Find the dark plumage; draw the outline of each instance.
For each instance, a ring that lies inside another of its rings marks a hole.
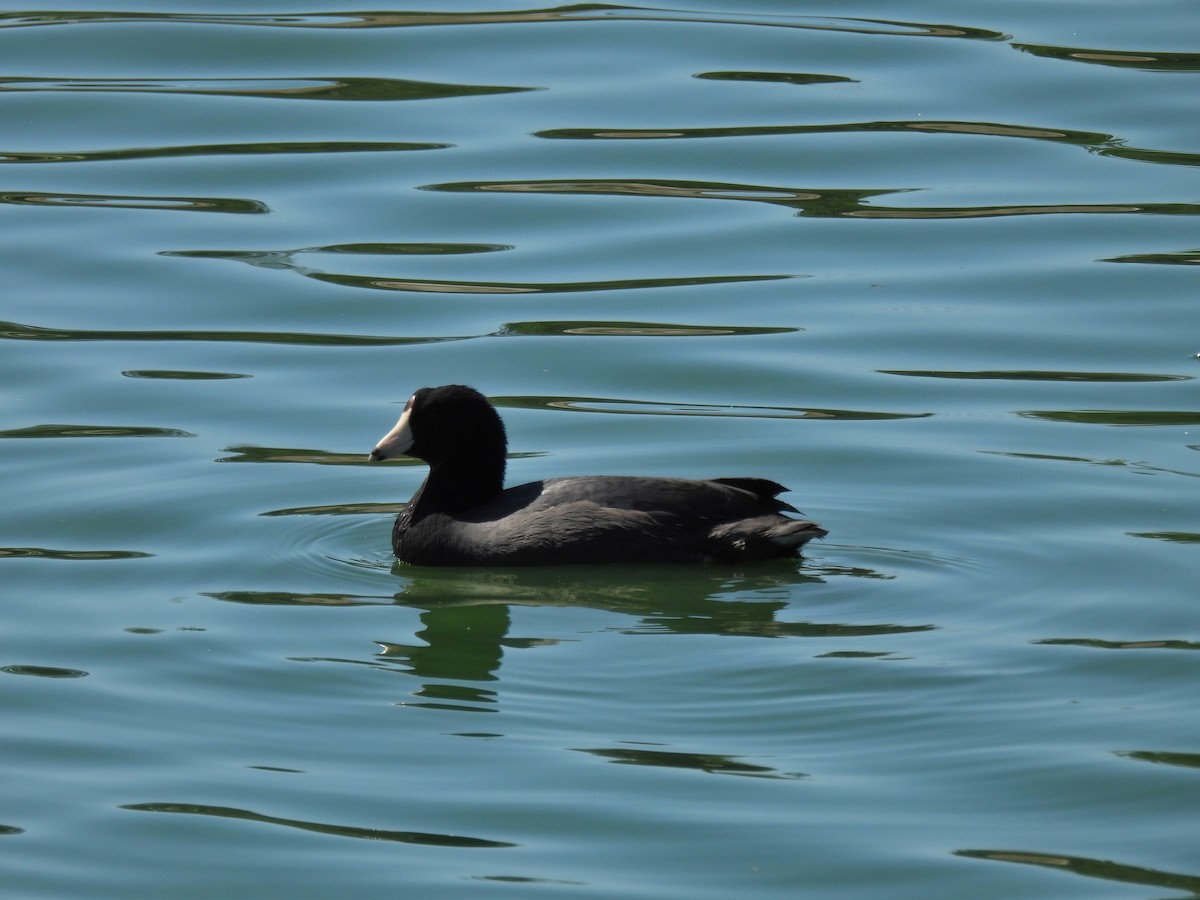
[[[405,454],[426,461],[431,468],[425,482],[397,517],[393,532],[393,549],[398,559],[412,564],[446,566],[477,565],[511,566],[598,563],[737,561],[796,556],[807,541],[827,534],[817,523],[782,515],[797,510],[775,497],[786,488],[761,478],[724,478],[705,480],[654,477],[594,476],[553,478],[503,489],[507,445],[503,422],[486,397],[468,386],[450,385],[417,390],[408,402],[395,428],[379,442],[368,458],[374,461]]]

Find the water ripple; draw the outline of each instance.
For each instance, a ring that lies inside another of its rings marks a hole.
[[[1004,123],[954,120],[935,121],[918,119],[862,122],[790,125],[732,126],[681,128],[560,128],[533,132],[536,137],[561,140],[622,140],[701,139],[851,133],[913,133],[987,136],[1039,140],[1078,146],[1096,155],[1169,165],[1200,166],[1200,153],[1159,150],[1126,146],[1124,140],[1112,134],[1071,129],[1049,128]]]
[[[550,139],[581,140],[612,139],[704,139],[720,137],[753,137],[835,133],[912,132],[938,134],[979,135],[1053,141],[1080,145],[1105,144],[1114,140],[1113,135],[1066,129],[1055,129],[1006,123],[954,120],[932,120],[917,119],[861,122],[791,125],[723,126],[716,127],[633,129],[603,129],[571,128],[551,129],[535,132],[534,136]]]
[[[325,465],[368,465],[372,467],[407,466],[422,466],[426,463],[410,457],[399,457],[379,462],[370,461],[365,452],[343,453],[305,448],[283,448],[252,445],[234,445],[223,449],[235,456],[216,458],[215,462],[230,463],[299,463]],[[539,453],[513,453],[507,454],[509,459],[536,457]],[[333,506],[322,509],[338,509],[347,512],[344,506]]]
[[[767,406],[745,406],[587,397],[543,396],[504,396],[490,398],[496,406],[506,408],[562,410],[576,412],[671,416],[701,416],[766,419],[821,419],[846,421],[906,419],[928,417],[934,413],[901,413],[838,409]]]
[[[385,28],[431,26],[596,21],[661,21],[709,24],[777,27],[817,31],[892,36],[954,38],[991,41],[1006,40],[1008,36],[1000,32],[975,27],[852,17],[772,16],[761,14],[723,14],[591,3],[539,9],[511,11],[434,13],[426,12],[375,12],[282,14],[186,14],[87,12],[28,12],[0,14],[0,27],[27,27],[66,24],[150,23],[281,27],[292,28]]]
[[[884,219],[945,219],[986,218],[1008,216],[1080,214],[1146,214],[1169,215],[1200,215],[1200,204],[1137,203],[1133,204],[1070,204],[995,206],[948,208],[877,208],[856,211],[846,214],[850,217]]]
[[[1058,462],[1074,462],[1107,467],[1125,467],[1138,474],[1164,474],[1188,477],[1200,477],[1200,473],[1154,466],[1144,462],[1113,458],[1085,457],[1055,454],[1009,451],[979,450],[978,453],[1027,460]],[[1144,537],[1159,536],[1158,532],[1135,535]]]
[[[621,290],[636,290],[701,285],[724,284],[787,279],[800,276],[785,274],[692,276],[688,277],[623,279],[575,282],[505,282],[422,280],[312,272],[305,272],[306,276],[319,281],[350,287],[392,291],[497,295],[570,293]]]
[[[1023,43],[1012,43],[1015,49],[1037,56],[1067,61],[1143,70],[1147,71],[1191,73],[1200,71],[1200,53],[1160,52],[1140,52],[1106,49],[1091,49]]]
[[[1200,642],[1172,639],[1118,641],[1090,638],[1046,638],[1031,642],[1039,645],[1074,646],[1112,650],[1147,650],[1151,649],[1184,650],[1200,650]]]
[[[7,665],[0,668],[0,672],[4,672],[8,674],[22,675],[55,679],[69,679],[85,677],[90,673],[82,670],[36,665]]]
[[[531,193],[729,200],[759,202],[794,208],[799,216],[820,218],[912,219],[950,219],[1029,215],[1140,213],[1166,215],[1200,215],[1200,204],[1173,203],[1027,204],[1003,206],[949,207],[886,207],[867,202],[870,198],[922,190],[917,188],[863,189],[814,189],[759,185],[650,179],[580,179],[568,181],[458,182],[421,186],[424,190],[463,192]],[[666,134],[654,133],[657,138]]]
[[[1158,870],[1129,865],[1109,860],[1031,851],[975,849],[954,850],[955,855],[975,859],[1006,862],[1047,867],[1074,874],[1118,883],[1146,885],[1157,888],[1188,892],[1194,896],[1200,893],[1200,876]]]
[[[300,463],[326,465],[365,465],[368,461],[366,455],[362,452],[350,454],[303,448],[281,448],[246,445],[236,445],[224,448],[225,452],[235,453],[234,456],[216,458],[216,462],[225,463]],[[418,465],[418,461],[405,459],[401,464]]]
[[[1200,411],[1108,410],[1073,410],[1061,411],[1039,410],[1016,411],[1018,416],[1064,423],[1105,425],[1114,426],[1189,426],[1200,425]]]
[[[1129,373],[1084,372],[1033,370],[979,370],[957,371],[913,370],[876,370],[881,374],[916,377],[948,379],[1069,382],[1110,383],[1136,383],[1193,380],[1194,376]]]
[[[1200,543],[1200,533],[1192,532],[1168,531],[1159,532],[1126,532],[1127,536],[1165,541],[1171,543]],[[1200,474],[1188,473],[1178,473],[1191,475],[1200,478]]]
[[[330,504],[317,506],[285,508],[262,512],[258,515],[266,517],[295,516],[394,515],[401,511],[407,504],[399,503],[367,502],[354,502],[341,504]],[[303,460],[283,460],[287,461],[305,461]],[[240,458],[238,461],[247,461]]]
[[[512,249],[509,245],[481,244],[354,244],[286,250],[208,250],[160,251],[160,255],[193,258],[223,259],[271,269],[292,271],[318,281],[348,287],[393,291],[482,295],[548,294],[641,289],[778,280],[801,277],[793,274],[714,275],[570,282],[508,282],[414,279],[400,276],[367,276],[323,271],[297,262],[294,256],[304,253],[346,253],[388,255],[409,255],[489,252]]]
[[[151,557],[155,554],[138,551],[118,550],[67,550],[36,547],[0,547],[0,558],[31,558],[76,561],[119,560]]]
[[[145,148],[124,148],[111,150],[40,152],[18,151],[0,151],[0,164],[15,164],[116,161],[204,156],[242,156],[304,154],[376,153],[445,149],[454,145],[443,143],[407,142],[365,142],[333,141],[222,143]]]
[[[699,73],[693,76],[697,79],[743,82],[743,81],[800,85],[838,83],[858,83],[860,80],[845,76],[809,73],[742,71],[715,71]]]
[[[236,591],[202,592],[201,596],[207,597],[225,602],[266,606],[328,606],[345,607],[379,605],[393,605],[392,597],[341,593],[256,590]]]
[[[500,848],[518,846],[510,843],[463,836],[410,831],[399,831],[343,825],[337,825],[271,816],[241,809],[200,804],[172,803],[138,803],[120,806],[127,810],[166,813],[180,813],[237,819],[275,825],[336,836],[423,845],[462,848]]]
[[[179,330],[105,330],[52,328],[0,321],[0,339],[43,341],[229,342],[259,343],[307,346],[355,346],[370,347],[416,345],[488,338],[559,337],[699,337],[767,335],[801,332],[800,327],[756,326],[596,320],[534,321],[504,323],[497,331],[470,335],[423,336],[397,336],[241,331]],[[175,371],[171,370],[128,370],[123,373],[129,377],[187,379],[214,379],[250,377],[244,374]],[[40,426],[46,428],[92,428],[97,426]],[[15,434],[9,436],[38,436],[29,434]]]
[[[48,341],[219,342],[238,342],[314,346],[394,346],[432,343],[465,339],[461,337],[420,337],[245,331],[177,330],[106,330],[49,328],[10,322],[0,322],[0,339]]]
[[[1190,249],[1182,251],[1161,253],[1135,254],[1107,258],[1101,261],[1107,262],[1153,264],[1162,265],[1200,265],[1200,249]]]
[[[189,79],[185,80],[86,78],[55,80],[19,77],[0,77],[0,92],[35,91],[176,94],[311,100],[379,101],[416,100],[507,93],[534,90],[528,87],[446,84],[386,78],[341,77],[335,78]]]
[[[1122,751],[1117,753],[1119,757],[1160,764],[1193,768],[1200,768],[1200,754],[1165,751]]]
[[[723,774],[787,780],[794,780],[806,777],[803,773],[782,772],[771,767],[741,762],[738,757],[722,754],[694,753],[630,747],[611,748],[571,748],[578,751],[602,758],[616,764],[633,765],[692,770],[712,774]]]
[[[33,192],[0,192],[0,202],[17,205],[122,208],[132,209],[210,212],[242,214],[264,214],[272,211],[265,203],[249,199],[89,194],[72,194]]]
[[[121,374],[126,377],[142,379],[179,380],[225,380],[251,378],[250,374],[188,370],[150,370],[125,370]]]
[[[86,425],[80,424],[44,424],[0,431],[0,439],[85,438],[108,437],[195,437],[195,434],[178,429],[144,426]]]
[[[776,186],[666,179],[574,179],[569,181],[553,180],[490,181],[461,182],[424,185],[421,190],[445,192],[471,192],[539,194],[598,195],[640,197],[759,201],[805,209],[818,208],[833,212],[854,208],[868,197],[901,191],[905,189],[869,190],[817,190]]]
[[[804,330],[799,327],[748,326],[620,321],[565,320],[561,321],[538,321],[507,323],[493,336],[518,336],[655,337],[704,337],[738,335],[761,335],[798,333]]]

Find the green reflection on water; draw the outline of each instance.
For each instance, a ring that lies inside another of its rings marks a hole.
[[[72,561],[94,561],[136,559],[153,557],[154,554],[139,551],[121,550],[68,550],[39,547],[0,547],[0,558],[46,559]]]
[[[25,91],[147,93],[238,96],[275,99],[374,101],[420,100],[526,91],[533,88],[484,85],[445,84],[386,78],[343,77],[334,79],[322,78],[196,79],[191,80],[83,78],[54,81],[24,77],[0,77],[0,92]]]
[[[1123,864],[1114,861],[1033,851],[991,850],[954,850],[955,855],[974,859],[1007,862],[1048,867],[1086,877],[1097,878],[1119,883],[1143,884],[1159,888],[1188,891],[1194,894],[1200,893],[1200,876],[1175,873]]]
[[[139,803],[123,805],[119,808],[126,810],[165,813],[178,813],[235,819],[281,826],[335,836],[433,846],[464,848],[500,848],[518,846],[511,843],[464,836],[411,831],[398,831],[343,825],[337,825],[271,816],[236,808],[198,804],[176,803]]]
[[[0,439],[90,438],[109,437],[119,438],[138,437],[197,437],[192,433],[178,429],[142,426],[90,425],[82,424],[44,424],[14,429],[0,430]]]
[[[453,145],[441,143],[315,141],[307,142],[279,142],[222,143],[140,148],[125,148],[97,151],[58,151],[54,152],[0,151],[0,164],[24,164],[115,161],[203,156],[244,156],[300,154],[334,154],[364,152],[397,152],[448,148]]]

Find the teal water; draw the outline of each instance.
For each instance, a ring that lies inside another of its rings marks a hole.
[[[1196,303],[1198,25],[1192,4],[887,3],[514,7],[479,2],[365,12],[313,4],[157,3],[0,12],[0,419],[3,751],[0,755],[0,885],[15,898],[323,898],[400,892],[418,897],[1183,897],[1200,895],[1197,574],[1200,337]],[[424,478],[421,464],[366,465],[365,456],[416,386],[473,383],[500,406],[510,433],[509,482],[577,473],[767,476],[790,486],[788,499],[831,531],[802,561],[729,568],[631,567],[456,571],[395,566],[389,550],[390,517]]]

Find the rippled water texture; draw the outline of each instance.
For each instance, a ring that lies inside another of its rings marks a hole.
[[[643,898],[1180,897],[1200,895],[1197,578],[1200,331],[1196,314],[1199,16],[1193,3],[697,3],[663,8],[593,4],[527,9],[461,1],[365,12],[318,5],[131,2],[107,12],[88,2],[0,13],[0,409],[3,780],[0,874],[5,896],[26,898],[631,897]],[[396,566],[388,546],[391,519],[425,475],[415,460],[367,466],[364,457],[417,386],[469,382],[493,398],[509,425],[509,482],[576,473],[766,476],[794,489],[786,498],[831,531],[803,560],[726,568],[630,567],[455,571]]]

